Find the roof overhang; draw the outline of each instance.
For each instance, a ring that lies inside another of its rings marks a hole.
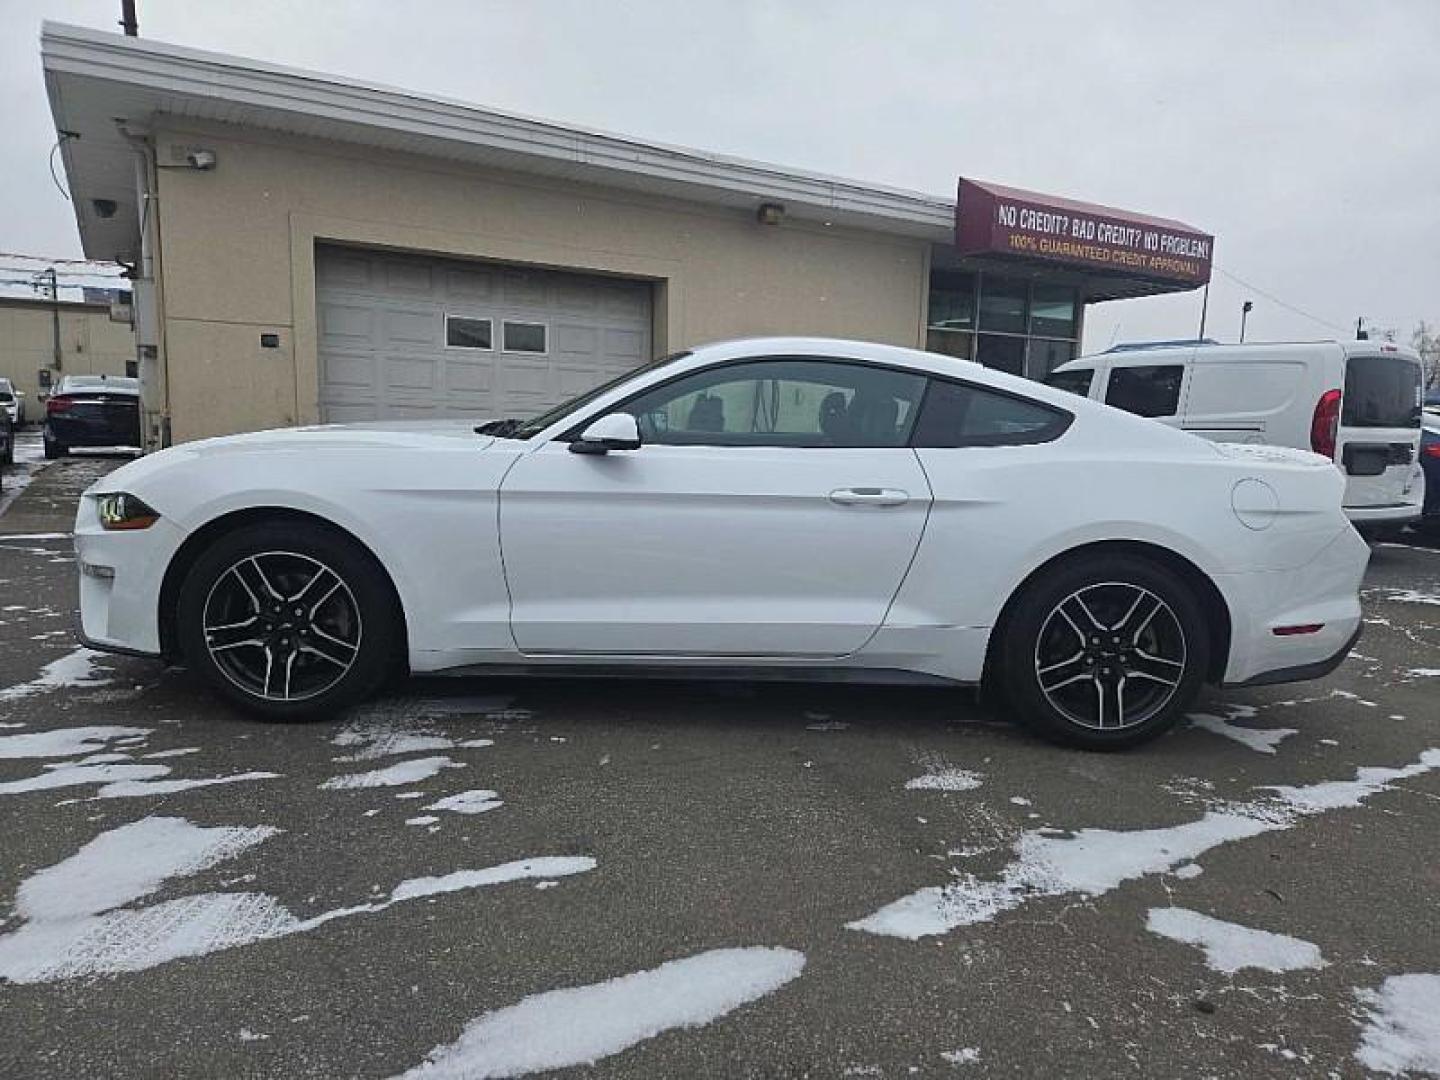
[[[197,119],[359,144],[484,166],[645,192],[753,211],[762,202],[781,202],[788,216],[937,241],[947,240],[953,227],[954,202],[948,198],[883,187],[726,156],[571,127],[330,76],[125,36],[45,22],[40,47],[56,131],[74,133],[62,147],[86,256],[96,259],[131,258],[140,233],[135,190],[135,150],[120,131],[152,128],[160,118]],[[96,198],[115,202],[115,212],[102,219],[93,209]]]
[[[173,121],[207,121],[337,141],[516,172],[684,199],[753,213],[762,202],[782,203],[787,217],[930,241],[938,264],[1074,282],[1091,301],[1190,289],[1198,283],[997,249],[966,248],[960,237],[960,217],[966,210],[965,183],[958,199],[879,186],[686,148],[663,145],[481,108],[467,103],[138,38],[47,22],[42,27],[41,50],[47,89],[85,255],[94,260],[134,262],[139,252],[141,223],[137,178],[137,137]],[[988,198],[1021,197],[1079,211],[1107,213],[1204,236],[1180,223],[989,185],[976,185]]]

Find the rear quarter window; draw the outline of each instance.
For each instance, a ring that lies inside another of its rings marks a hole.
[[[1115,367],[1111,369],[1105,399],[1107,404],[1144,417],[1163,417],[1175,415],[1178,411],[1180,393],[1184,375],[1184,365],[1166,365]]]
[[[1342,426],[1367,428],[1419,427],[1421,422],[1421,386],[1419,365],[1401,356],[1353,356],[1347,361],[1341,420]]]
[[[1073,415],[1061,409],[1025,398],[984,388],[941,380],[932,380],[926,392],[910,443],[916,448],[957,448],[962,447],[1028,445],[1051,441],[1063,433],[1073,421]]]

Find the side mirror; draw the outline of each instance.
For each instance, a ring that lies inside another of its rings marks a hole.
[[[582,433],[578,439],[571,442],[569,449],[574,453],[603,455],[611,451],[637,450],[642,446],[637,421],[633,415],[625,413],[612,413],[595,420]]]

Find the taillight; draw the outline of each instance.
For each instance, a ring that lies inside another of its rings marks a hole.
[[[1333,459],[1335,455],[1342,397],[1342,391],[1338,389],[1331,389],[1322,394],[1317,403],[1313,414],[1311,430],[1311,443],[1313,451]]]
[[[74,404],[73,399],[65,396],[53,396],[47,400],[46,406],[47,414],[62,413],[68,411]]]
[[[1421,451],[1423,456],[1434,458],[1440,458],[1440,442],[1436,442],[1425,445]]]

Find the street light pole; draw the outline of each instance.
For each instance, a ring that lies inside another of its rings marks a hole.
[[[1239,341],[1243,344],[1245,340],[1247,318],[1249,313],[1253,308],[1253,302],[1249,300],[1245,300],[1242,305]]]

